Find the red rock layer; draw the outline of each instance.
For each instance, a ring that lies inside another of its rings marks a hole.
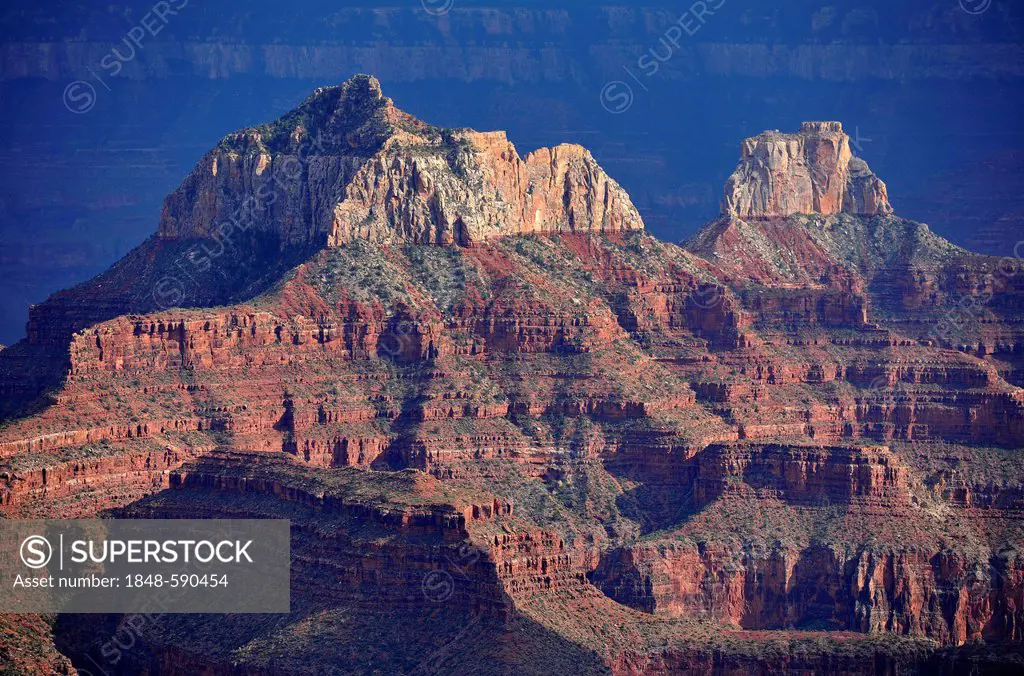
[[[912,551],[862,551],[852,556],[820,545],[797,551],[783,547],[755,554],[679,545],[638,546],[621,550],[605,559],[598,575],[606,592],[622,602],[651,612],[685,616],[704,615],[747,629],[786,629],[794,626],[863,632],[925,635],[951,645],[999,638],[1017,642],[1024,638],[1020,632],[1024,594],[1024,562],[1011,557],[994,579],[978,579],[975,560],[954,552]]]

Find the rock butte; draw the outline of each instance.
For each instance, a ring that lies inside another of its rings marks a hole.
[[[805,123],[797,134],[765,133],[743,142],[739,166],[726,185],[722,215],[681,247],[649,237],[631,200],[582,147],[564,146],[520,156],[503,134],[434,128],[397,110],[374,79],[363,76],[323,89],[281,120],[227,136],[166,200],[157,233],[106,273],[32,308],[27,339],[0,352],[0,402],[12,419],[0,429],[0,503],[5,516],[282,517],[293,520],[293,613],[282,618],[165,616],[124,657],[123,669],[165,674],[384,672],[477,673],[484,669],[578,673],[943,673],[951,657],[976,655],[969,643],[986,640],[986,660],[1010,659],[1024,637],[1024,561],[1021,556],[1024,290],[1015,262],[973,255],[892,212],[884,184],[855,156],[838,122]],[[102,644],[118,626],[83,632],[80,620],[14,616],[2,620],[23,668],[43,673],[69,668],[55,644],[74,656]],[[439,571],[452,576],[451,596],[439,601],[425,582]]]
[[[741,147],[741,161],[735,172],[728,178],[723,206],[723,212],[745,219],[766,219],[802,214],[832,215],[842,213],[870,216],[892,214],[885,184],[871,172],[866,163],[852,154],[849,139],[840,122],[805,122],[797,134],[766,132],[744,141]]]

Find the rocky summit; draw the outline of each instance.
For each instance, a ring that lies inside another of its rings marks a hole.
[[[602,171],[588,151],[574,144],[539,150],[521,158],[503,132],[482,133],[469,130],[449,130],[428,125],[397,109],[373,77],[356,77],[340,86],[318,89],[306,102],[279,121],[231,135],[205,157],[176,192],[167,197],[158,233],[163,239],[214,236],[223,225],[250,211],[244,200],[273,195],[252,219],[252,227],[272,233],[285,242],[339,246],[357,239],[392,244],[470,244],[508,235],[630,230],[644,227],[627,194]]]
[[[852,155],[849,138],[839,122],[805,122],[797,134],[784,134],[777,131],[767,131],[756,137],[745,140],[741,147],[741,163],[727,181],[723,211],[745,219],[759,219],[785,217],[795,214],[823,214],[888,215],[894,212],[889,203],[886,186],[868,167],[866,162]]]
[[[806,122],[795,135],[770,131],[743,142],[738,167],[725,186],[722,214],[682,247],[650,237],[630,199],[582,147],[561,146],[521,156],[503,134],[436,128],[399,111],[373,78],[362,76],[315,94],[279,121],[226,136],[166,200],[157,233],[107,272],[32,309],[27,339],[0,352],[0,395],[8,418],[0,430],[0,508],[6,517],[290,518],[292,525],[292,612],[287,615],[165,615],[154,619],[113,671],[157,674],[484,673],[741,674],[955,674],[977,668],[1013,674],[1024,639],[1024,370],[1024,278],[1017,259],[977,256],[894,214],[884,184],[855,156],[839,122]],[[5,616],[5,655],[28,671],[64,673],[115,635],[125,618]]]

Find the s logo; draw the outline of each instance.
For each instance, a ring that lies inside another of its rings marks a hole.
[[[23,562],[27,567],[34,569],[39,569],[45,567],[49,562],[52,557],[52,547],[46,538],[36,535],[32,535],[24,539],[20,548],[20,555]]]

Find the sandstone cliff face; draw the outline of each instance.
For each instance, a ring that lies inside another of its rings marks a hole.
[[[535,151],[522,160],[503,132],[485,133],[457,131],[450,134],[451,149],[446,156],[416,140],[398,139],[354,177],[343,200],[336,206],[327,245],[336,246],[357,238],[388,243],[453,244],[467,245],[503,236],[537,233],[584,233],[643,229],[642,220],[624,191],[602,171],[588,151],[579,146],[567,145]]]
[[[892,213],[885,184],[873,174],[864,161],[853,156],[850,147],[850,140],[839,122],[805,122],[796,134],[766,132],[742,142],[740,163],[727,181],[722,213],[744,219],[782,218],[795,214],[813,214],[830,215],[842,212],[859,215],[888,215]]]
[[[925,634],[955,645],[1001,636],[1017,642],[1024,582],[1020,559],[999,559],[1003,574],[992,580],[977,578],[971,561],[958,552],[859,552],[853,555],[814,545],[802,551],[782,547],[737,557],[725,549],[702,550],[686,545],[661,543],[613,553],[598,572],[607,592],[624,603],[653,612],[671,615],[711,614],[718,620],[748,629],[783,629],[791,627],[829,627],[836,630]]]
[[[166,200],[158,233],[165,238],[223,237],[242,236],[251,229],[275,233],[284,244],[325,244],[336,247],[356,239],[385,243],[450,244],[466,245],[498,237],[534,233],[580,233],[643,229],[642,219],[621,187],[607,176],[587,150],[570,144],[536,151],[522,159],[503,132],[481,133],[468,130],[443,130],[423,123],[397,109],[373,77],[358,76],[340,86],[317,90],[304,104],[278,122],[230,135],[199,163],[181,187]]]

